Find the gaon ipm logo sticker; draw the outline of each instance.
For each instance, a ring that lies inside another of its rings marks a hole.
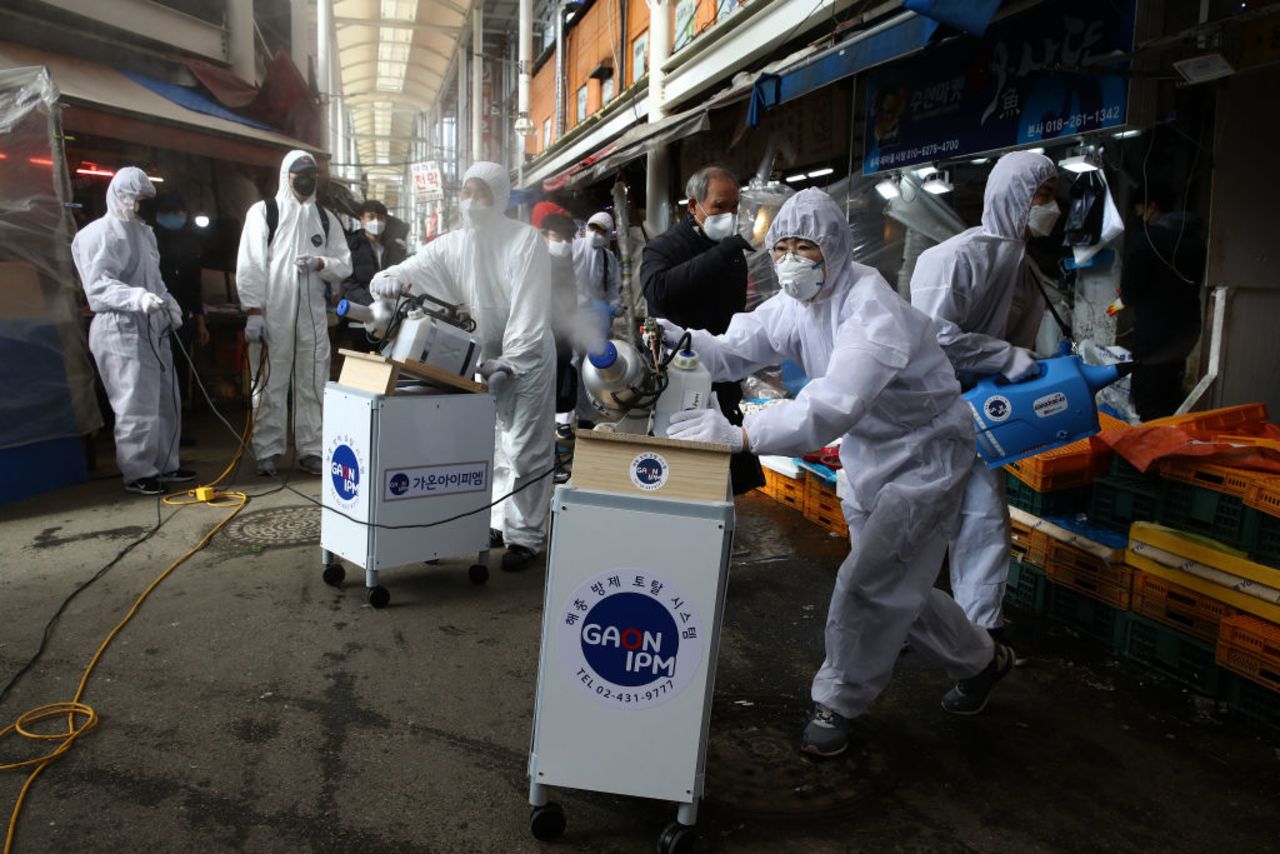
[[[331,443],[327,457],[327,466],[335,502],[344,509],[351,509],[359,499],[364,466],[354,440],[348,436],[340,435],[335,437]]]
[[[579,587],[560,610],[560,656],[571,677],[602,702],[617,708],[645,708],[658,705],[677,695],[689,683],[701,663],[705,641],[704,628],[694,606],[663,577],[632,570],[617,570],[600,574]]]
[[[662,488],[668,481],[670,469],[668,462],[662,455],[655,452],[641,452],[630,463],[630,476],[633,483],[637,488],[646,491],[656,491]]]

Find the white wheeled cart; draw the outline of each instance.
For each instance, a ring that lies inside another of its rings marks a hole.
[[[535,720],[529,765],[532,834],[545,842],[561,836],[567,823],[562,809],[550,800],[550,788],[563,787],[671,801],[677,805],[677,819],[659,835],[659,852],[685,852],[692,848],[699,800],[703,793],[705,758],[718,647],[734,523],[734,507],[728,492],[728,447],[628,435],[579,432],[572,481],[555,492],[545,595]]]
[[[396,381],[396,371],[376,379],[387,384],[381,392],[330,382],[325,388],[323,431],[325,469],[322,492],[321,556],[324,582],[339,587],[346,576],[338,557],[363,568],[368,602],[377,609],[389,603],[389,592],[377,581],[380,570],[471,553],[478,555],[468,574],[472,582],[482,585],[488,579],[489,511],[473,512],[491,502],[495,410],[494,399],[478,384],[435,375],[433,383]]]

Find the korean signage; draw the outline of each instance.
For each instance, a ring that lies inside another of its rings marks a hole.
[[[410,167],[416,201],[422,203],[443,200],[442,176],[438,162],[431,161],[413,163]]]
[[[1125,124],[1128,114],[1128,82],[1124,76],[1106,73],[1110,66],[1096,63],[1114,54],[1130,52],[1134,41],[1134,0],[1059,0],[991,26],[983,39],[967,37],[909,60],[877,68],[867,76],[867,116],[864,144],[864,175],[1105,129]],[[1070,70],[1081,68],[1094,69],[1088,73]]]
[[[486,491],[489,487],[488,462],[480,462],[430,466],[386,470],[385,475],[384,499],[390,501],[450,494]]]
[[[642,709],[659,705],[677,696],[691,681],[703,659],[705,634],[697,609],[663,576],[619,568],[586,580],[560,607],[558,611],[560,656],[564,667],[586,692],[608,707],[619,709]]]

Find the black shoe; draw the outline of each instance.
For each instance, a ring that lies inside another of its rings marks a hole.
[[[196,474],[194,471],[182,468],[179,468],[172,471],[161,474],[158,479],[161,483],[180,483],[189,482],[195,480]]]
[[[809,721],[803,732],[800,747],[802,752],[821,757],[829,757],[838,755],[844,752],[848,746],[849,733],[852,728],[852,720],[819,703],[814,703],[810,715]]]
[[[573,442],[575,437],[573,426],[569,424],[557,425],[556,434],[557,441],[566,442]]]
[[[504,572],[518,572],[526,570],[536,557],[535,551],[519,545],[510,545],[502,558],[501,567]]]
[[[301,457],[297,462],[297,467],[306,473],[315,476],[320,476],[323,472],[323,466],[321,456],[313,454]]]
[[[563,469],[557,469],[552,477],[555,484],[566,484],[570,479],[572,474],[568,471]]]
[[[270,456],[257,460],[257,474],[262,477],[269,477],[274,478],[278,476],[277,463],[278,456]]]
[[[957,681],[954,686],[942,699],[942,708],[949,713],[959,715],[977,715],[985,708],[992,688],[1014,667],[1016,657],[1013,649],[1005,644],[996,643],[992,662],[975,676]]]
[[[501,548],[505,545],[503,532],[497,529],[491,528],[489,534],[489,544],[491,549]]]
[[[155,477],[144,477],[124,485],[125,492],[142,495],[160,495],[163,491],[159,479]]]
[[[578,423],[578,430],[585,431],[595,430],[596,422],[591,420],[580,420]]]

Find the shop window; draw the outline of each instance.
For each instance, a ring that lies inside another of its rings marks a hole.
[[[576,124],[585,120],[587,116],[588,94],[588,88],[584,85],[578,90],[576,98]]]
[[[614,98],[614,82],[612,76],[601,81],[601,100],[602,106],[607,104]]]
[[[717,5],[716,22],[723,21],[735,13],[739,8],[739,0],[718,0]]]
[[[552,123],[550,118],[544,120],[542,129],[543,143],[543,150],[550,149],[552,142]]]
[[[647,31],[636,38],[632,44],[633,57],[632,62],[632,83],[639,79],[647,72],[648,48],[648,35]]]

